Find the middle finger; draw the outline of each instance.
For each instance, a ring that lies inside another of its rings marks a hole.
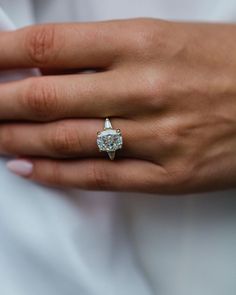
[[[107,72],[59,76],[36,77],[10,83],[0,84],[0,106],[0,120],[19,120],[42,121],[52,121],[57,119],[83,117],[97,117],[101,118],[108,117],[124,117],[133,113],[137,113],[144,108],[139,106],[137,102],[138,101],[145,106],[145,99],[138,99],[141,94],[137,85],[133,87],[131,79],[115,71],[109,71]]]

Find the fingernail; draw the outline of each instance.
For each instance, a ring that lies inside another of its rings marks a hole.
[[[15,174],[25,177],[30,176],[33,171],[33,163],[29,162],[31,161],[21,160],[10,160],[6,165],[9,170]]]

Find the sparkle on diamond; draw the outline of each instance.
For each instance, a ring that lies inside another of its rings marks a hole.
[[[110,152],[115,151],[122,148],[122,143],[123,143],[121,134],[115,130],[111,129],[108,129],[103,131],[98,135],[97,140],[97,144],[100,150]]]

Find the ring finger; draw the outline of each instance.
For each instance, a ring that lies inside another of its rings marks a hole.
[[[96,141],[97,131],[103,130],[104,124],[103,120],[97,119],[73,119],[48,123],[18,124],[14,123],[10,124],[2,124],[0,128],[0,152],[3,154],[25,156],[37,156],[55,158],[79,157],[77,158],[104,157],[104,154],[99,152]],[[122,134],[124,145],[122,149],[117,152],[117,157],[134,158],[150,160],[152,154],[150,150],[150,145],[146,139],[144,131],[137,122],[131,120],[121,119],[111,119],[113,128],[119,128]],[[160,143],[154,151],[160,155],[163,149]]]

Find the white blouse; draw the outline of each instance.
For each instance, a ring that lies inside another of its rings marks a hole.
[[[7,295],[88,295],[144,295],[148,294],[169,295],[235,295],[236,289],[236,190],[203,194],[182,196],[164,196],[158,195],[151,197],[145,194],[89,192],[74,190],[57,190],[32,183],[11,174],[5,168],[6,159],[0,157],[0,295]],[[5,12],[17,27],[36,22],[89,21],[116,18],[147,16],[159,18],[204,21],[224,21],[234,22],[236,18],[236,4],[235,0],[96,0],[0,0],[0,29],[13,28]],[[31,71],[7,72],[0,73],[2,81],[35,74]]]

